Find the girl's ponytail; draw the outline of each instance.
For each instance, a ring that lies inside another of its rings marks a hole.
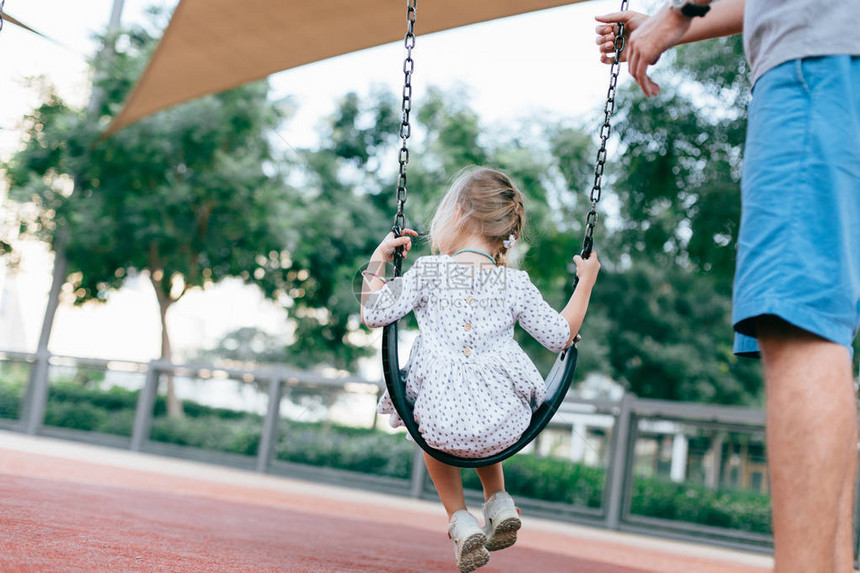
[[[508,255],[515,241],[520,238],[526,223],[523,195],[503,172],[487,167],[471,167],[463,170],[444,197],[430,225],[430,239],[434,252],[450,253],[463,237],[470,235],[481,235],[492,247],[492,253],[497,264],[507,266]]]

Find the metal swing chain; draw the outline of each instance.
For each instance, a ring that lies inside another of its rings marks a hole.
[[[392,230],[396,237],[400,237],[406,224],[404,209],[407,198],[407,165],[409,161],[409,152],[407,143],[411,133],[410,115],[412,104],[412,76],[414,69],[414,62],[412,54],[416,39],[414,29],[416,18],[417,0],[407,0],[407,29],[404,39],[406,54],[403,67],[404,81],[401,110],[402,114],[399,134],[402,142],[398,157],[399,169],[399,175],[396,193],[397,209]],[[401,274],[402,256],[402,247],[398,247],[394,259],[394,276],[398,278]]]
[[[604,172],[607,152],[606,147],[611,131],[610,119],[615,109],[617,84],[621,62],[621,55],[625,45],[624,32],[624,23],[619,23],[619,28],[614,41],[615,57],[610,68],[610,79],[604,111],[604,121],[600,129],[600,147],[597,153],[593,184],[590,194],[591,207],[586,217],[586,228],[582,251],[582,256],[586,258],[591,254],[593,243],[593,231],[598,218],[597,205],[601,198],[602,192],[602,177]],[[628,0],[622,0],[621,7],[622,12],[628,10]]]
[[[396,193],[397,209],[392,230],[397,238],[401,235],[406,222],[404,208],[407,198],[407,166],[409,159],[408,140],[411,134],[410,116],[412,101],[412,76],[414,69],[412,54],[416,38],[414,31],[416,18],[417,0],[407,0],[407,31],[403,40],[407,54],[403,64],[404,84],[402,95],[400,135],[402,143],[398,156],[399,174]],[[604,121],[600,130],[601,143],[597,154],[593,184],[590,194],[591,207],[586,217],[586,228],[582,251],[583,256],[587,258],[591,253],[593,246],[593,232],[598,218],[597,207],[602,195],[602,177],[604,172],[607,152],[606,145],[611,133],[611,117],[615,109],[617,85],[621,62],[621,55],[625,44],[623,23],[619,23],[619,28],[614,41],[615,57],[610,68],[610,79],[604,111]],[[398,247],[394,262],[394,277],[401,276],[402,255],[402,247]],[[622,0],[621,11],[628,10],[629,0]]]

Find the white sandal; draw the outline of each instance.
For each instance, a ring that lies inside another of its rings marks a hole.
[[[487,564],[490,557],[489,553],[485,545],[486,537],[476,518],[466,510],[458,510],[451,518],[448,528],[448,533],[455,545],[455,556],[461,573],[468,573]]]
[[[514,544],[517,539],[517,532],[521,527],[522,523],[519,517],[519,511],[516,507],[511,496],[504,491],[500,491],[491,496],[483,506],[484,524],[484,531],[487,538],[485,546],[488,551],[494,551],[506,548]]]

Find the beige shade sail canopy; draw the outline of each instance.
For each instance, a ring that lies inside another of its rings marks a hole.
[[[33,28],[23,23],[8,13],[3,12],[0,16],[4,22],[15,25],[21,28],[51,41],[52,42],[59,43],[45,35]]]
[[[198,97],[223,91],[286,69],[402,39],[406,30],[406,0],[215,0],[181,0],[147,67],[106,134],[112,133],[155,112]],[[423,0],[417,4],[416,35],[420,35],[489,20],[576,3],[584,0]]]

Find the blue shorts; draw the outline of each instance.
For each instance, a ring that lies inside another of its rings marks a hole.
[[[763,74],[755,84],[749,113],[742,185],[742,211],[733,299],[733,321],[736,332],[735,353],[755,356],[758,352],[755,336],[756,316],[773,315],[814,334],[850,348],[860,325],[860,57],[831,56],[789,61]]]

